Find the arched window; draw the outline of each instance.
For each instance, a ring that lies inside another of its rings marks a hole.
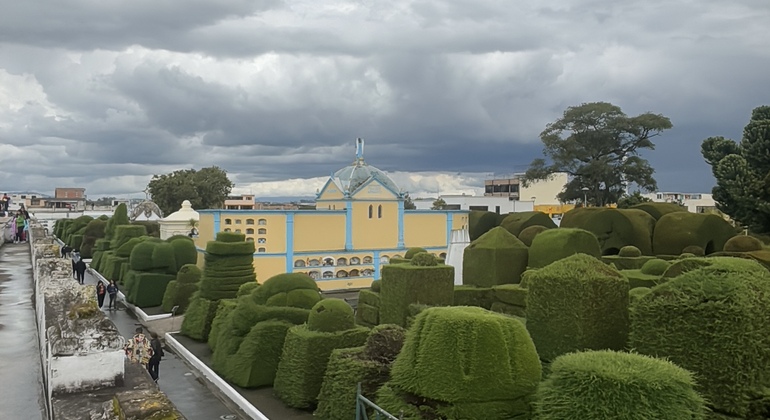
[[[245,241],[250,242],[248,241],[253,242],[254,242],[254,238],[250,237],[249,237],[245,239],[247,240]]]
[[[344,278],[348,277],[348,273],[344,270],[340,270],[336,273],[336,277],[339,278]]]
[[[249,225],[254,225],[254,220],[252,219],[246,219],[246,224]]]
[[[443,253],[443,252],[439,254],[439,257],[443,259],[447,258],[446,257],[446,253]]]
[[[357,257],[351,257],[349,262],[351,266],[352,265],[359,265],[361,263],[359,258]]]
[[[235,222],[236,225],[239,225],[243,222],[239,219],[236,219]]]
[[[265,219],[259,219],[258,221],[258,225],[265,225],[267,224],[267,220]]]
[[[389,256],[385,255],[383,255],[382,257],[381,255],[380,262],[382,264],[388,264],[389,262]]]
[[[371,256],[364,256],[363,259],[363,264],[372,264],[373,260]]]
[[[258,238],[258,243],[263,244],[267,243],[266,242],[266,238]]]
[[[236,229],[235,232],[238,233],[242,233],[241,230],[242,229]]]
[[[322,278],[327,279],[334,278],[334,273],[331,271],[326,271],[322,273]]]
[[[267,230],[264,228],[259,228],[258,230],[258,234],[265,235],[263,234],[267,234]]]
[[[230,228],[226,228],[225,227],[224,232],[231,232],[231,229]]]
[[[232,224],[232,220],[230,219],[225,219],[225,223],[226,225],[230,225]]]
[[[365,277],[369,277],[373,276],[373,270],[371,269],[363,269],[361,275]]]
[[[318,259],[311,259],[308,264],[308,265],[312,267],[313,266],[320,266],[321,263],[320,262]]]
[[[254,229],[252,228],[247,228],[246,230],[246,234],[254,234]]]
[[[320,272],[316,270],[314,270],[309,272],[309,275],[312,279],[317,280],[321,277]]]
[[[370,219],[373,218],[373,205],[370,205],[368,209],[368,216]]]
[[[345,266],[347,265],[347,261],[346,258],[342,257],[337,259],[337,265],[340,266]]]
[[[263,253],[266,252],[266,248],[259,248],[258,251],[259,253]]]
[[[294,266],[295,267],[305,267],[305,261],[303,260],[299,260],[299,259],[295,261]]]
[[[349,272],[349,277],[359,277],[360,275],[359,270],[355,269],[354,269]]]
[[[382,218],[382,205],[378,205],[378,218]]]

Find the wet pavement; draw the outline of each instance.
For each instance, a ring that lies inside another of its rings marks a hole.
[[[41,361],[33,301],[33,284],[29,244],[19,244],[7,243],[0,247],[0,381],[3,385],[0,394],[0,417],[7,419],[46,419],[45,400],[43,389]]]
[[[181,413],[189,420],[244,419],[249,418],[230,402],[208,388],[204,379],[199,377],[197,372],[182,359],[168,349],[164,349],[165,355],[160,364],[158,385],[161,391],[165,393]],[[133,336],[135,329],[141,325],[139,320],[120,303],[118,309],[109,311],[106,301],[103,310],[109,319],[111,319],[123,336],[127,339]],[[90,272],[86,272],[85,279],[86,284],[96,284],[97,280]]]

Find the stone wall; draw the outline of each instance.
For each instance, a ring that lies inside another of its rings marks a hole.
[[[124,355],[123,348],[125,341],[115,326],[97,307],[94,286],[81,286],[73,279],[70,259],[59,258],[59,247],[40,225],[35,224],[30,228],[36,309],[45,385],[49,399],[58,394],[72,393],[121,385],[124,377]]]

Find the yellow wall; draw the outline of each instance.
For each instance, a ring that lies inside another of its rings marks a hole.
[[[316,210],[344,210],[346,207],[346,202],[343,200],[339,201],[335,201],[318,201],[316,204]]]
[[[334,200],[343,199],[344,195],[337,186],[334,182],[328,182],[325,186],[323,190],[319,195],[318,200]]]
[[[456,230],[466,228],[468,225],[468,213],[454,213],[452,221],[452,230]]]
[[[258,282],[262,283],[271,277],[279,274],[286,273],[286,264],[285,257],[278,256],[262,257],[256,256],[253,263]]]
[[[353,196],[354,199],[359,200],[395,200],[396,196],[379,182],[373,181],[364,187]]]
[[[404,216],[404,243],[407,248],[419,246],[424,247],[434,247],[447,246],[447,229],[446,214],[442,212],[437,212],[437,214],[428,214],[424,213],[410,214],[408,211]]]
[[[345,247],[345,213],[341,212],[340,214],[318,213],[311,211],[305,212],[296,212],[294,218],[294,252],[307,252],[327,250],[343,250]]]
[[[215,239],[214,224],[214,214],[200,214],[199,218],[198,229],[199,234],[195,241],[196,246],[206,249],[205,248],[207,242]]]
[[[352,202],[352,244],[354,249],[371,249],[396,248],[398,241],[398,201],[388,201],[366,202]],[[378,218],[378,206],[382,205],[382,218]],[[372,207],[372,218],[369,218],[369,210],[370,204]]]
[[[286,218],[285,213],[269,213],[261,214],[257,212],[248,211],[222,213],[220,217],[220,229],[225,232],[228,229],[233,232],[239,231],[246,235],[247,240],[254,240],[255,244],[255,249],[264,248],[266,253],[284,253],[287,251],[286,244]],[[266,229],[266,234],[260,234],[258,229]],[[253,229],[254,234],[247,234],[248,229]],[[264,239],[266,243],[259,243],[260,238]],[[260,225],[260,220],[264,220],[266,224]],[[230,223],[226,223],[229,219]]]

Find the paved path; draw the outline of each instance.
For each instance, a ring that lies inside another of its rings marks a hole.
[[[227,403],[207,387],[203,379],[197,377],[197,373],[180,358],[169,350],[165,350],[165,355],[160,365],[160,377],[158,383],[160,388],[170,399],[184,416],[189,420],[244,419],[248,418],[229,402]],[[126,310],[121,303],[118,310],[109,311],[107,308],[108,298],[103,309],[106,314],[115,324],[120,332],[128,339],[133,335],[136,328],[141,325],[131,312]],[[97,280],[90,272],[86,272],[85,283],[90,284],[96,284]]]
[[[9,419],[46,419],[40,355],[33,302],[33,285],[29,245],[8,243],[0,247],[0,383],[3,384],[0,393],[0,418]]]

